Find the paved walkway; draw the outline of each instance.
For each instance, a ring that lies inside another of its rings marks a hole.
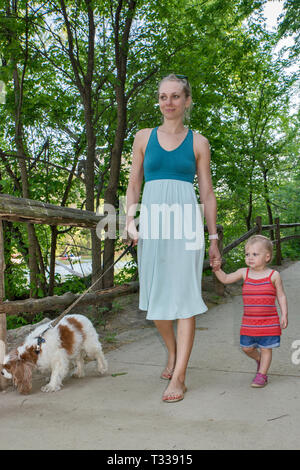
[[[39,389],[45,379],[39,377],[35,378],[33,393],[28,396],[20,396],[14,391],[0,393],[0,449],[144,449],[148,450],[239,449],[299,449],[300,435],[300,402],[300,261],[283,270],[282,274],[289,305],[289,328],[283,332],[281,348],[274,351],[273,361],[269,375],[269,385],[263,389],[254,389],[249,386],[255,372],[255,364],[239,350],[239,329],[242,307],[241,296],[230,298],[226,303],[210,309],[207,314],[198,317],[195,342],[187,378],[188,391],[183,401],[172,404],[163,403],[160,398],[167,383],[159,378],[164,362],[163,346],[155,328],[140,329],[138,339],[135,331],[134,341],[108,353],[109,373],[103,377],[96,377],[92,363],[87,365],[87,376],[83,379],[69,378],[60,392],[52,394],[43,394]]]

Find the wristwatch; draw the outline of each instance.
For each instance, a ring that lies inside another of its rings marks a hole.
[[[217,233],[215,234],[208,235],[210,236],[208,237],[210,241],[211,240],[218,239],[219,238]]]

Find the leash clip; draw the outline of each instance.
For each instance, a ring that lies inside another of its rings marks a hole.
[[[37,338],[36,336],[37,342],[37,346],[35,350],[36,354],[39,354],[41,349],[41,344],[46,342],[46,341],[42,336],[38,336]]]

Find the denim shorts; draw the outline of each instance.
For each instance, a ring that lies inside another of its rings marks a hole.
[[[254,336],[240,335],[240,346],[243,347],[250,347],[271,348],[275,348],[280,346],[280,336]]]

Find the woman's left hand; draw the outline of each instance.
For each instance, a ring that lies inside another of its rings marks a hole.
[[[210,266],[212,267],[213,273],[221,268],[222,260],[221,255],[219,251],[217,243],[214,242],[210,244],[209,250],[209,254]]]

